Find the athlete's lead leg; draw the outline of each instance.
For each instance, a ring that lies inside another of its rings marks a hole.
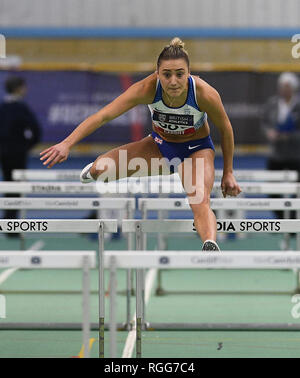
[[[195,227],[203,242],[203,250],[219,250],[219,249],[216,243],[216,234],[217,226],[215,214],[213,212],[210,207],[210,195],[214,182],[214,151],[210,149],[206,149],[195,152],[191,155],[189,159],[184,161],[179,167],[179,172],[184,187],[187,192],[190,205],[194,215],[194,221]]]

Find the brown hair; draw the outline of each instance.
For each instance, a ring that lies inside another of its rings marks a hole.
[[[184,59],[186,62],[189,69],[189,59],[187,51],[184,48],[184,44],[180,38],[176,37],[174,38],[173,38],[169,45],[165,46],[161,53],[160,54],[157,61],[157,67],[158,69],[160,65],[162,60],[180,59]]]

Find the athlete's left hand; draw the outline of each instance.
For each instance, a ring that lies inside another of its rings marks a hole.
[[[222,193],[224,198],[226,198],[226,196],[237,196],[242,191],[240,187],[237,183],[233,174],[234,173],[225,173],[222,178],[221,185]]]

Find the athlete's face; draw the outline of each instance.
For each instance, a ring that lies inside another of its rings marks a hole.
[[[184,94],[185,94],[188,87],[188,81],[189,71],[187,63],[184,59],[175,59],[173,60],[162,60],[158,70],[158,76],[161,83],[163,89],[169,97],[179,97]]]

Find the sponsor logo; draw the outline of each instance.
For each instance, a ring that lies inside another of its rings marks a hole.
[[[40,265],[42,261],[40,257],[38,256],[33,256],[31,259],[31,264],[36,265]]]
[[[241,221],[239,225],[239,227],[235,227],[234,223],[229,221],[224,221],[222,222],[218,221],[217,224],[217,231],[222,232],[277,232],[281,231],[280,222],[276,221]]]
[[[298,265],[300,262],[300,258],[298,257],[293,258],[289,257],[265,257],[267,258],[262,257],[258,257],[254,259],[254,262],[258,264],[265,264],[263,263],[271,264],[275,264],[273,265],[280,264],[292,264]]]
[[[167,115],[166,114],[158,113],[158,117],[157,115],[158,121],[163,122],[165,122],[167,118]]]
[[[50,185],[32,185],[31,188],[32,192],[61,192],[61,188],[60,186]]]
[[[188,146],[188,149],[191,150],[201,146],[201,144],[194,146]]]
[[[219,256],[200,256],[198,257],[192,257],[191,260],[192,263],[198,265],[213,265],[219,263],[228,264],[232,263],[232,259]]]
[[[28,206],[32,204],[33,203],[29,200],[6,200],[5,202],[4,200],[4,205],[7,206]]]
[[[0,264],[8,265],[9,263],[9,257],[0,257]]]
[[[46,221],[8,221],[6,224],[6,229],[4,229],[0,226],[1,231],[8,232],[21,232],[19,231],[28,232],[34,232],[47,231],[48,229],[48,222]]]
[[[63,201],[57,200],[52,200],[50,201],[45,201],[45,205],[48,206],[59,206],[78,207],[78,201],[67,201],[61,200]]]
[[[168,257],[166,256],[162,256],[161,258],[160,256],[159,263],[165,265],[170,263],[170,261]]]

